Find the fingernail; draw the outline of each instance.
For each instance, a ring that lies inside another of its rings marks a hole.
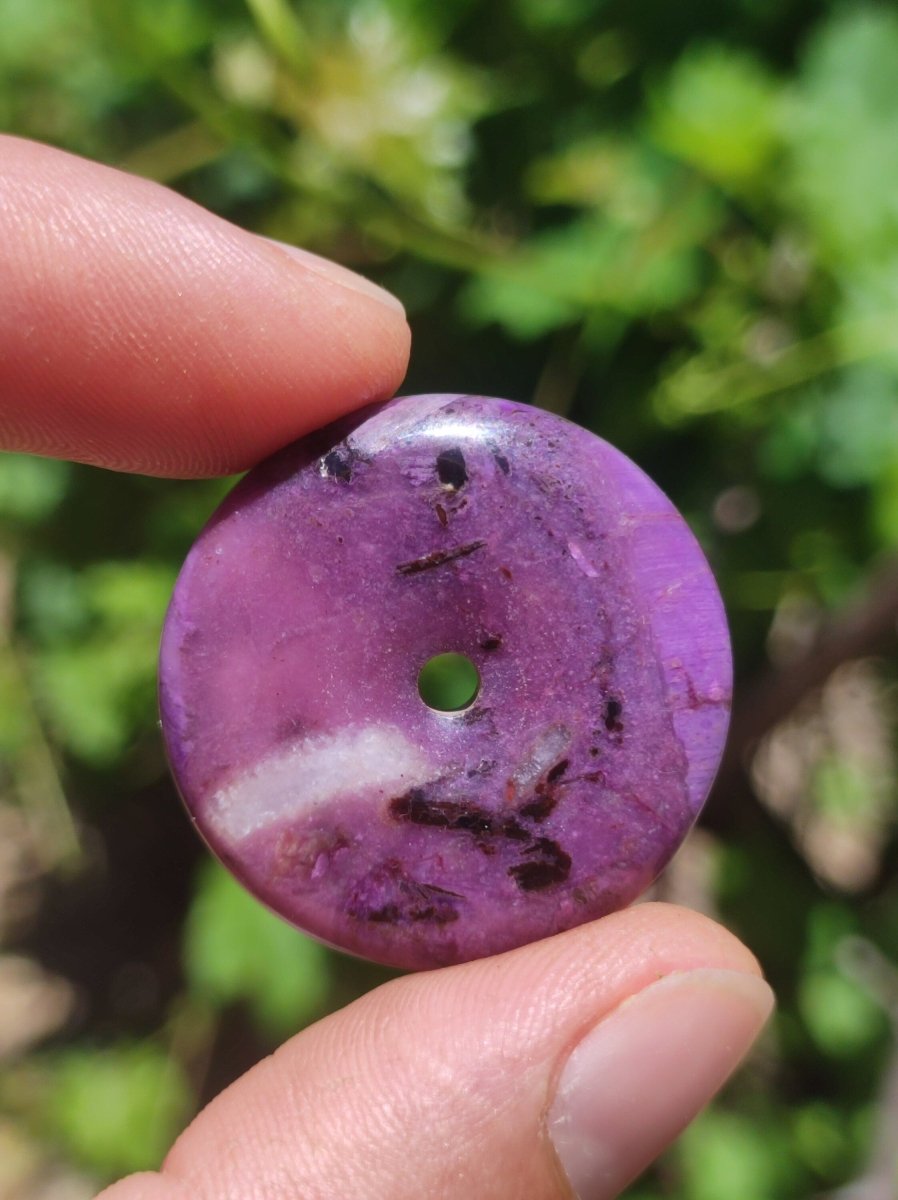
[[[765,1023],[773,1007],[773,994],[765,982],[756,977],[731,970],[703,969],[669,975],[623,1002],[584,1037],[564,1064],[548,1116],[548,1130],[561,1165],[578,1200],[610,1200],[651,1163],[705,1105],[739,1064]]]
[[[302,248],[297,247],[272,239],[264,239],[286,253],[299,262],[308,270],[325,278],[330,282],[368,296],[405,315],[404,306],[397,297],[366,278],[337,263]]]

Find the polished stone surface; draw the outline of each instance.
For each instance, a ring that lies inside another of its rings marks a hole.
[[[469,396],[404,397],[316,434],[257,467],[232,493],[197,540],[179,578],[162,641],[160,692],[164,734],[175,779],[197,826],[219,858],[264,902],[311,934],[354,953],[411,969],[493,954],[620,908],[640,894],[667,862],[696,818],[719,761],[728,722],[732,666],[725,619],[714,580],[693,535],[665,496],[630,460],[594,435],[552,414],[507,401]],[[424,662],[447,650],[465,653],[477,664],[482,684],[473,705],[458,713],[434,712],[420,699],[415,681]]]

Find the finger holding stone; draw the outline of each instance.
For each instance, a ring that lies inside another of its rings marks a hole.
[[[219,1200],[263,1195],[268,1200],[330,1200],[337,1195],[362,1200],[471,1200],[610,1200],[674,1138],[736,1068],[770,1012],[771,996],[750,953],[724,930],[696,914],[661,905],[645,905],[492,959],[396,980],[299,1035],[215,1100],[178,1141],[159,1176],[138,1176],[106,1191],[101,1200]]]
[[[357,407],[392,394],[405,373],[410,337],[400,302],[365,279],[334,263],[251,235],[162,186],[39,144],[0,135],[0,444],[5,449],[69,458],[121,470],[180,477],[222,474],[244,469],[298,436]]]

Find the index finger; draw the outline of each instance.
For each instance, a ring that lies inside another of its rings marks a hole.
[[[291,440],[361,405],[391,396],[405,374],[410,336],[400,303],[362,277],[313,255],[291,250],[244,231],[161,186],[35,143],[0,135],[0,448],[68,458],[120,470],[176,477],[224,474],[243,469]]]

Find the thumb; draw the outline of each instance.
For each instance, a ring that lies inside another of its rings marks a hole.
[[[322,1200],[351,1195],[357,1200],[471,1200],[610,1200],[652,1161],[710,1099],[742,1059],[770,1012],[773,999],[750,954],[724,930],[696,914],[661,905],[642,906],[499,957],[394,981],[294,1038],[215,1100],[177,1142],[160,1175],[134,1176],[103,1193],[101,1200],[215,1200],[263,1196],[268,1200]]]

